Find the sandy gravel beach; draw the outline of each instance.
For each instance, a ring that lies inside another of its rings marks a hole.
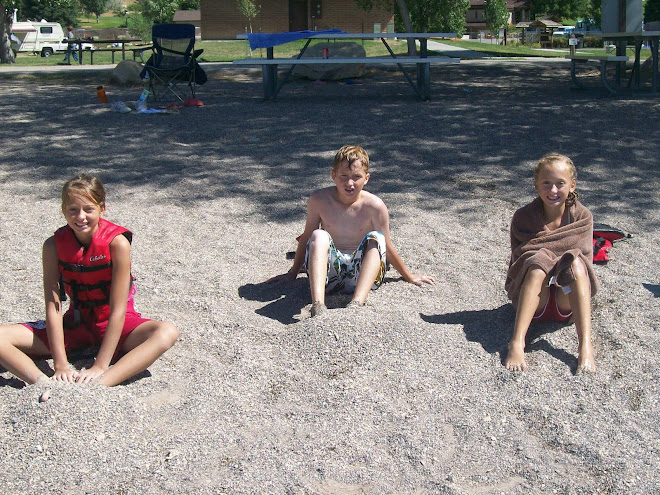
[[[135,306],[146,316],[173,321],[182,332],[178,343],[143,374],[116,388],[56,386],[48,403],[38,403],[39,387],[25,385],[7,373],[0,374],[0,494],[285,494],[289,495],[372,494],[660,494],[660,171],[659,98],[632,94],[607,99],[599,89],[571,91],[568,62],[475,62],[433,69],[432,101],[420,102],[402,77],[394,72],[368,76],[349,86],[341,82],[318,85],[299,80],[285,86],[276,102],[263,102],[260,75],[215,68],[198,94],[205,106],[184,109],[177,115],[117,114],[96,102],[96,86],[103,83],[111,100],[134,101],[141,89],[109,85],[105,72],[90,73],[84,78],[0,76],[0,274],[0,324],[43,318],[41,243],[63,222],[58,198],[63,181],[82,171],[99,175],[107,188],[107,218],[134,231],[132,258],[138,289]],[[577,343],[574,326],[543,325],[530,332],[527,373],[509,373],[502,365],[515,314],[503,289],[509,253],[509,222],[514,211],[534,197],[531,166],[550,150],[570,155],[578,170],[578,192],[597,220],[630,232],[634,238],[615,244],[610,264],[595,267],[603,287],[592,303],[597,372],[575,376]],[[390,212],[393,242],[411,270],[434,276],[438,284],[419,288],[406,283],[393,270],[363,309],[344,309],[348,296],[332,296],[326,314],[311,320],[306,276],[286,285],[266,285],[263,280],[290,268],[285,256],[303,229],[306,199],[313,189],[329,185],[332,156],[344,144],[361,144],[371,156],[369,190],[384,199]],[[77,367],[89,366],[94,354],[74,358]]]

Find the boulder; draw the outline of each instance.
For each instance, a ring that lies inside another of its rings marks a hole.
[[[122,85],[127,85],[142,84],[142,81],[140,77],[140,73],[143,68],[142,64],[132,60],[123,60],[117,64],[117,65],[112,71],[112,78],[115,83]]]
[[[294,75],[308,78],[312,80],[337,80],[360,77],[366,73],[364,64],[317,64],[313,65],[297,65],[293,72]],[[333,42],[331,43],[319,43],[308,47],[302,58],[312,57],[319,58],[323,57],[323,49],[328,48],[328,58],[362,58],[366,56],[365,50],[360,44],[353,42]]]

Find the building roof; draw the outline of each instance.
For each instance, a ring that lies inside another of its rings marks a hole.
[[[175,22],[201,21],[201,15],[200,10],[177,10],[174,15],[173,20]]]

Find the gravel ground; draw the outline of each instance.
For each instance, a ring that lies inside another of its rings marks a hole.
[[[262,102],[260,76],[215,69],[198,94],[205,107],[183,109],[179,115],[117,114],[96,103],[96,85],[103,82],[111,100],[135,101],[141,89],[110,86],[102,71],[75,78],[5,76],[0,85],[0,243],[0,322],[7,323],[42,318],[40,243],[63,223],[57,198],[63,181],[81,171],[100,175],[108,192],[107,218],[134,230],[133,265],[138,287],[137,306],[145,316],[172,320],[181,331],[180,341],[143,374],[116,388],[56,386],[48,403],[38,403],[38,386],[26,386],[8,373],[0,373],[0,494],[362,494],[660,494],[659,357],[660,246],[658,99],[638,94],[605,99],[601,90],[572,91],[567,63],[474,62],[433,70],[432,102],[420,102],[398,73],[371,75],[352,85],[298,81],[285,86],[276,102]],[[509,251],[508,228],[513,211],[533,198],[531,164],[550,150],[571,155],[578,169],[578,192],[597,220],[619,227],[635,236],[614,246],[611,263],[596,267],[603,288],[594,299],[593,325],[598,371],[575,376],[577,341],[574,326],[543,325],[531,333],[527,356],[531,371],[514,375],[501,366],[515,316],[503,289]],[[435,287],[414,287],[392,272],[364,309],[345,309],[346,296],[331,297],[327,314],[310,320],[307,278],[285,285],[266,285],[263,279],[289,269],[286,258],[303,226],[306,198],[313,189],[328,185],[333,152],[348,143],[364,145],[372,158],[370,187],[390,208],[393,240],[410,269],[436,277]],[[74,358],[75,366],[90,366],[89,354]]]

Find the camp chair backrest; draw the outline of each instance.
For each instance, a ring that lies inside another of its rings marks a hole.
[[[195,26],[191,24],[157,24],[152,27],[152,35],[153,47],[155,54],[154,66],[161,68],[172,68],[188,64],[194,47],[195,37]]]

